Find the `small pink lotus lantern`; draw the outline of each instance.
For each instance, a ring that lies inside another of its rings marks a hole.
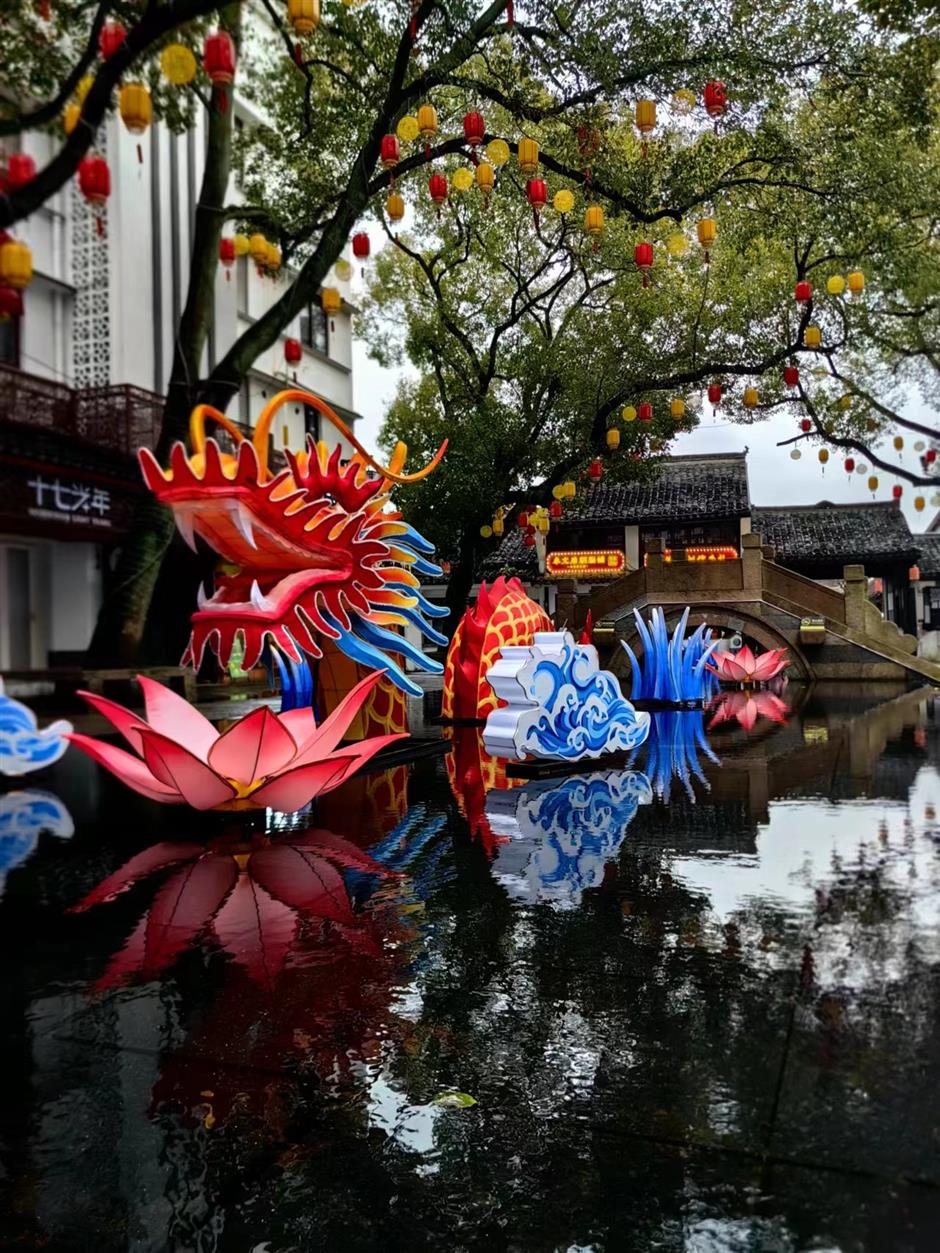
[[[766,682],[782,672],[789,664],[786,648],[771,649],[756,656],[746,644],[736,654],[729,651],[714,654],[714,663],[707,663],[707,667],[722,682],[750,686]]]
[[[297,811],[318,796],[338,786],[388,744],[404,737],[400,733],[375,737],[334,749],[384,672],[375,671],[355,686],[318,728],[311,708],[294,709],[278,716],[265,706],[238,720],[222,734],[187,701],[154,680],[138,677],[145,699],[146,720],[111,700],[85,692],[79,693],[120,732],[136,754],[76,732],[66,738],[138,793],[162,803],[186,803],[198,810],[235,810],[270,808],[284,813]]]

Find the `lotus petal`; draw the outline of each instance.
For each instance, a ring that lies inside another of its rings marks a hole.
[[[297,933],[298,917],[295,911],[272,896],[248,875],[242,874],[213,921],[212,928],[223,948],[257,981],[271,984],[281,971]]]
[[[141,973],[145,963],[147,930],[149,922],[149,912],[145,912],[130,935],[119,950],[114,954],[99,979],[94,984],[94,991],[101,991],[122,985]]]
[[[144,676],[136,676],[143,693],[148,723],[155,730],[173,739],[205,762],[210,749],[219,736],[212,723],[182,697],[163,685]]]
[[[180,744],[148,727],[142,730],[146,763],[156,776],[175,786],[182,798],[195,809],[204,810],[213,808],[234,798],[236,793],[230,784],[216,774],[210,767]]]
[[[182,842],[161,842],[142,851],[104,879],[77,904],[71,907],[70,912],[83,912],[95,905],[112,900],[142,879],[166,867],[198,856],[203,850],[199,844]]]
[[[297,746],[290,733],[268,707],[264,706],[238,721],[218,738],[208,754],[208,765],[218,774],[226,778],[236,779],[246,784],[278,774],[297,756]]]
[[[137,753],[142,754],[143,748],[139,729],[146,724],[141,717],[116,702],[102,696],[80,689],[77,694],[112,724]]]
[[[252,854],[249,864],[249,874],[269,893],[283,903],[310,916],[349,923],[353,918],[346,886],[339,872],[326,860],[306,850],[289,845],[271,845]]]
[[[368,675],[351,689],[305,743],[301,743],[294,765],[302,765],[324,757],[335,749],[372,690],[384,676],[383,672],[375,671]]]
[[[335,756],[303,766],[297,766],[267,783],[252,794],[251,799],[254,804],[286,813],[294,812],[302,808],[316,796],[337,785],[344,778],[351,762],[358,766],[358,757]]]
[[[309,705],[280,712],[278,716],[281,723],[289,732],[296,745],[303,746],[313,735],[318,730],[313,710]],[[280,661],[280,655],[275,653],[276,660]]]
[[[227,855],[207,854],[179,871],[159,890],[149,911],[143,972],[151,977],[159,973],[190,945],[199,933],[212,919],[233,888],[238,877],[237,863]]]
[[[173,787],[168,785],[155,776],[145,762],[118,747],[74,732],[67,736],[70,742],[116,776],[122,783],[148,798],[165,803],[182,803],[184,797]]]

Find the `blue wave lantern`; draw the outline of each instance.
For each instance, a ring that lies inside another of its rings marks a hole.
[[[495,834],[501,837],[491,871],[512,898],[528,903],[550,903],[563,910],[577,907],[585,891],[601,885],[607,864],[616,857],[639,806],[650,804],[653,798],[648,778],[634,770],[577,775],[562,782],[547,780],[507,790],[494,790],[486,797],[486,813]]]
[[[600,669],[597,651],[592,645],[577,644],[569,631],[535,633],[532,646],[506,646],[486,677],[497,696],[507,704],[489,713],[482,735],[487,753],[503,758],[575,761],[598,758],[606,754],[633,750],[645,740],[649,730],[649,714],[637,711],[622,694],[616,675]]]
[[[644,622],[638,610],[633,611],[643,650],[642,662],[624,640],[620,642],[630,661],[632,676],[631,700],[651,700],[676,703],[707,700],[718,684],[706,665],[719,642],[712,637],[711,629],[702,624],[687,639],[685,634],[690,611],[687,605],[670,638],[666,627],[665,616],[661,608],[654,608],[648,624]]]
[[[32,789],[12,791],[0,795],[0,898],[3,894],[7,874],[28,859],[34,853],[41,833],[47,832],[61,839],[69,839],[74,833],[74,827],[70,814],[58,797],[46,791]]]
[[[67,735],[74,729],[68,721],[58,720],[40,731],[34,713],[25,705],[6,695],[0,677],[0,774],[16,777],[51,765],[60,759],[68,747]]]

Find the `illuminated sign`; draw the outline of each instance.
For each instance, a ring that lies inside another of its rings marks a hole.
[[[626,566],[624,551],[615,549],[599,550],[557,551],[549,553],[546,560],[547,573],[553,577],[598,578],[616,577],[624,573]]]
[[[60,478],[44,479],[40,473],[27,484],[34,492],[34,505],[28,509],[29,516],[45,519],[78,523],[106,528],[111,526],[111,499],[110,492],[99,487],[74,481],[62,482]]]
[[[737,559],[739,555],[738,550],[732,545],[718,545],[692,546],[678,550],[679,556],[674,558],[673,549],[663,549],[663,559],[666,564],[678,559],[693,563],[720,562]]]

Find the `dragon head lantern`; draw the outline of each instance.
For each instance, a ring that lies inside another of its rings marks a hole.
[[[256,666],[266,640],[293,662],[322,657],[326,640],[360,668],[381,671],[398,690],[417,695],[421,692],[390,654],[409,659],[426,671],[442,670],[403,634],[409,625],[438,645],[447,641],[427,619],[445,616],[448,610],[431,604],[420,593],[418,575],[439,575],[440,568],[427,559],[434,548],[389,505],[392,484],[416,482],[431,473],[443,456],[446,442],[426,467],[414,474],[402,473],[407,448],[399,443],[388,468],[377,464],[328,404],[306,391],[291,389],[277,394],[261,412],[250,442],[223,414],[207,405],[196,406],[190,424],[191,455],[180,442],[173,446],[166,471],[148,449],[138,453],[145,481],[159,501],[172,509],[178,530],[192,547],[198,534],[220,556],[228,573],[218,576],[212,596],[201,592],[184,661],[199,666],[208,644],[223,666],[228,664],[239,637],[244,645],[243,668]],[[275,474],[268,467],[269,432],[276,412],[290,402],[317,409],[356,451],[343,465],[341,444],[331,450],[308,435],[305,451],[286,453],[288,466]],[[225,453],[204,429],[210,419],[234,440],[235,453]]]

